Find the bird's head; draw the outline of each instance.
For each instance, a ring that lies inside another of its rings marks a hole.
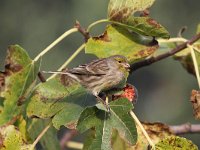
[[[121,55],[113,55],[115,56],[111,56],[114,60],[116,63],[118,67],[119,65],[119,68],[124,70],[124,69],[128,71],[129,71],[130,67],[130,63],[129,65],[127,58]]]

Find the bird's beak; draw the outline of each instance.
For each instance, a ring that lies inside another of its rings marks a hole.
[[[125,62],[124,66],[129,72],[130,69],[130,64],[126,63]]]

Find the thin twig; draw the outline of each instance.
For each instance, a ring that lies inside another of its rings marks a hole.
[[[46,48],[45,49],[41,51],[42,52],[38,54],[34,59],[34,61],[36,61],[46,53],[50,50],[61,41],[66,37],[72,33],[76,32],[79,30],[77,28],[73,28],[69,30],[64,33],[59,37],[52,43]]]
[[[78,21],[77,20],[74,27],[77,28],[80,33],[84,36],[85,40],[86,43],[90,37],[89,33],[86,29],[82,27]]]
[[[186,124],[177,125],[173,125],[169,126],[170,130],[173,134],[179,135],[179,134],[194,133],[200,133],[200,124],[196,124],[195,126],[195,124],[185,123]]]
[[[186,48],[187,48],[187,44],[191,45],[195,42],[200,39],[200,33],[199,33],[192,38],[186,42],[183,43],[179,45],[175,48],[163,54],[159,55],[155,57],[151,57],[141,61],[135,63],[131,65],[131,72],[143,67],[144,67],[156,62],[168,57],[173,55],[178,52]]]
[[[140,128],[142,132],[146,138],[148,142],[151,147],[151,149],[155,150],[153,149],[155,149],[155,145],[151,139],[150,138],[148,134],[141,123],[137,117],[134,113],[133,111],[130,111],[131,116],[132,116],[136,123]]]
[[[42,131],[38,136],[31,146],[29,150],[33,150],[36,145],[43,136],[51,126],[51,123],[49,123]]]
[[[107,19],[101,19],[103,20],[99,20],[94,22],[88,26],[87,31],[88,33],[90,31],[92,27],[98,24],[102,23],[111,22]]]

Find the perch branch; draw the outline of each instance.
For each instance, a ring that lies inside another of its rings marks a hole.
[[[190,45],[191,45],[195,42],[200,39],[200,33],[199,33],[193,37],[189,40],[181,44],[177,45],[177,47],[163,54],[159,55],[155,57],[151,57],[141,61],[135,63],[131,65],[131,72],[132,72],[138,69],[149,65],[156,62],[168,57],[173,55],[178,52],[186,48],[187,48],[188,43]]]
[[[194,124],[187,123],[179,125],[175,125],[169,126],[169,127],[172,133],[177,135],[181,134],[192,133],[200,133],[200,124],[195,124],[197,125]]]

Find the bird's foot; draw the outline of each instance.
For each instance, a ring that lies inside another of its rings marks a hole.
[[[108,102],[103,100],[101,97],[97,96],[96,95],[97,100],[104,105],[104,106],[109,114],[110,114],[110,107]]]

